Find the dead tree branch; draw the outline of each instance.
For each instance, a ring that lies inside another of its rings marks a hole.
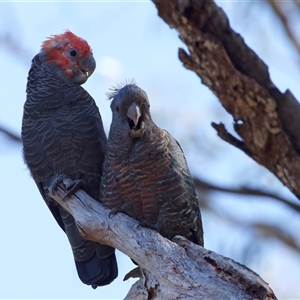
[[[229,259],[192,243],[181,237],[175,237],[172,242],[164,238],[156,232],[146,228],[138,227],[137,221],[121,213],[109,217],[109,211],[81,190],[67,200],[61,200],[65,193],[62,189],[58,188],[58,192],[50,196],[75,217],[79,233],[86,239],[109,245],[116,248],[130,257],[140,265],[142,272],[142,278],[134,284],[126,297],[127,300],[132,299],[236,299],[277,299],[268,285],[255,273],[246,267]],[[64,181],[65,185],[69,181]]]
[[[234,128],[241,139],[235,138],[227,132],[224,126],[213,124],[222,139],[239,148],[256,161],[267,168],[279,178],[296,196],[300,199],[300,129],[299,125],[300,115],[300,105],[288,89],[285,93],[281,93],[271,81],[266,64],[246,45],[242,37],[233,31],[225,14],[212,0],[207,1],[189,0],[177,0],[171,1],[153,0],[158,10],[159,16],[172,28],[177,29],[180,39],[186,44],[189,53],[179,48],[179,58],[183,63],[185,67],[195,72],[201,79],[203,84],[207,85],[216,95],[223,106],[233,117],[235,123]]]

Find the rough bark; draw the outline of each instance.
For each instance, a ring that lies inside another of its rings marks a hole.
[[[300,198],[300,144],[300,129],[298,125],[300,116],[300,105],[289,90],[284,93],[280,92],[272,82],[266,64],[245,43],[242,37],[233,31],[225,14],[212,0],[207,1],[191,0],[175,0],[171,1],[153,0],[158,10],[159,16],[172,28],[177,29],[180,39],[186,44],[189,53],[179,48],[179,58],[185,67],[195,72],[201,79],[202,83],[208,86],[219,99],[224,108],[233,116],[235,129],[241,140],[228,133],[223,124],[212,124],[222,139],[242,150],[258,163],[266,167],[280,179],[296,196]]]
[[[142,269],[142,278],[134,284],[125,299],[165,299],[269,299],[277,299],[270,287],[255,273],[246,267],[229,259],[190,242],[182,237],[175,237],[172,243],[154,231],[146,228],[139,227],[137,221],[121,213],[110,216],[108,210],[81,190],[66,200],[61,200],[65,193],[63,189],[59,188],[51,197],[74,216],[80,234],[86,239],[113,246],[127,255],[137,262]],[[64,184],[69,183],[65,179]]]

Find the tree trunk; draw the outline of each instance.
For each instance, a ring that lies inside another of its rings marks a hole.
[[[277,299],[270,287],[255,273],[246,267],[226,257],[222,256],[190,242],[185,238],[177,236],[171,241],[162,237],[158,232],[145,228],[139,227],[137,221],[122,213],[110,216],[108,210],[81,190],[66,200],[61,200],[65,193],[63,189],[59,188],[56,193],[50,192],[50,196],[56,201],[74,217],[79,231],[83,238],[112,246],[132,258],[141,268],[142,278],[134,284],[125,299],[129,300],[138,299],[144,300],[157,299],[194,299],[223,299],[250,299]],[[66,179],[63,184],[67,185],[68,181]]]
[[[300,117],[300,105],[288,89],[285,93],[281,93],[271,81],[266,64],[245,44],[243,38],[231,29],[227,15],[211,0],[206,1],[200,0],[174,0],[170,1],[158,0],[153,0],[158,10],[158,15],[171,27],[177,30],[180,38],[187,46],[189,53],[179,48],[179,58],[185,67],[195,72],[201,79],[202,83],[209,87],[218,98],[225,109],[234,117],[234,128],[241,140],[228,133],[223,124],[212,124],[222,139],[242,150],[259,164],[264,166],[277,176],[299,199],[300,195],[300,126],[298,126]]]

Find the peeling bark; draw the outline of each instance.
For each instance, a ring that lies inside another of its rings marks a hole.
[[[61,200],[65,194],[64,190],[59,187],[56,193],[50,192],[51,197],[74,217],[79,231],[83,238],[112,246],[130,257],[140,265],[143,277],[134,284],[127,295],[126,300],[140,299],[144,300],[157,299],[182,299],[186,300],[191,299],[220,299],[224,300],[229,299],[263,299],[268,300],[277,299],[270,287],[260,276],[246,267],[230,259],[208,250],[181,237],[177,236],[171,241],[164,238],[157,232],[146,228],[139,227],[137,221],[122,213],[110,216],[110,211],[104,207],[81,190],[71,197],[65,200]],[[67,185],[68,181],[64,179],[64,184]]]
[[[212,0],[207,1],[189,0],[175,0],[171,1],[153,0],[158,10],[159,16],[172,28],[177,29],[180,39],[186,44],[189,53],[179,48],[179,58],[185,67],[195,72],[201,79],[202,83],[209,87],[219,100],[228,113],[232,115],[234,120],[234,128],[241,139],[236,138],[227,132],[223,124],[212,124],[219,136],[224,140],[240,149],[261,165],[265,166],[281,180],[299,199],[300,197],[300,156],[300,129],[298,125],[300,116],[300,106],[298,102],[289,90],[284,93],[280,92],[272,82],[266,64],[245,43],[242,37],[233,31],[225,14]]]

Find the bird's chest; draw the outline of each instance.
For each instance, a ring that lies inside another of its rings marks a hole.
[[[47,119],[45,123],[46,134],[44,136],[42,131],[39,139],[47,148],[47,141],[53,140],[58,150],[66,150],[66,148],[72,148],[76,147],[76,143],[77,138],[81,135],[82,130],[80,129],[80,125],[83,126],[80,122],[80,118],[73,113],[72,110],[65,109],[56,112],[51,115]]]
[[[68,173],[72,175],[82,152],[85,146],[84,141],[87,138],[84,134],[82,122],[82,118],[78,117],[71,109],[66,108],[50,113],[52,114],[41,114],[36,117],[34,122],[35,124],[35,131],[33,128],[34,136],[34,147],[37,156],[40,156],[43,161],[50,167],[53,169],[54,173]]]
[[[117,183],[122,200],[122,209],[131,216],[140,221],[146,221],[154,225],[157,221],[161,207],[165,201],[167,195],[165,187],[170,169],[170,165],[168,153],[164,147],[160,144],[153,145],[151,142],[144,142],[142,143],[136,143],[127,154],[127,157],[124,156],[120,161],[120,171],[116,175]]]

